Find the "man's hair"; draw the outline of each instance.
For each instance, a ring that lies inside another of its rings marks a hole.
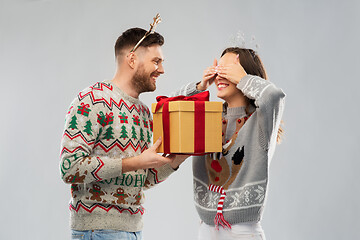
[[[145,34],[147,31],[143,29],[139,28],[131,28],[122,33],[118,38],[115,44],[114,48],[115,52],[115,56],[118,56],[121,52],[123,50],[127,48],[132,47],[131,48],[135,46],[141,38],[143,38]],[[156,32],[154,32],[146,37],[141,43],[139,46],[142,47],[147,47],[153,45],[158,45],[162,46],[164,44],[164,40],[163,36]]]

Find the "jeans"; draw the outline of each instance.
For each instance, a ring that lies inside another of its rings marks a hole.
[[[86,231],[71,230],[71,235],[72,233],[71,239],[92,240],[141,240],[142,238],[142,233],[141,231],[137,232],[128,232],[117,230],[104,229],[102,230],[84,230]]]

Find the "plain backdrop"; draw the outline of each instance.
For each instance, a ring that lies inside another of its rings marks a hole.
[[[59,154],[65,114],[70,103],[79,91],[96,82],[112,78],[115,70],[113,46],[117,37],[130,26],[148,29],[154,15],[159,11],[163,20],[156,30],[164,36],[165,74],[158,79],[156,92],[143,94],[139,98],[150,106],[157,95],[167,95],[190,81],[199,81],[205,68],[211,64],[231,42],[232,37],[241,29],[248,40],[254,35],[260,47],[259,51],[271,81],[283,89],[287,96],[283,119],[285,123],[285,140],[278,146],[271,164],[269,193],[262,223],[268,240],[360,239],[359,176],[359,118],[360,114],[358,97],[359,83],[360,1],[316,0],[312,1],[276,0],[173,1],[67,0],[0,0],[0,73],[1,87],[0,190],[0,239],[32,239],[36,240],[55,239],[70,239],[68,202],[70,198],[70,187],[61,181],[59,170]],[[168,180],[146,193],[144,240],[196,239],[199,219],[193,205],[191,159],[189,159]],[[211,99],[216,100],[215,88],[211,87]]]

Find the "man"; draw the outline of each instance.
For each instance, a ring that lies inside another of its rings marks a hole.
[[[161,48],[164,42],[163,37],[156,32],[147,36],[134,51],[134,46],[141,40],[147,31],[139,28],[133,28],[124,32],[117,40],[115,46],[115,53],[117,64],[116,74],[113,79],[97,83],[79,93],[72,103],[66,118],[65,128],[62,143],[60,168],[63,181],[71,186],[72,198],[70,204],[72,234],[74,239],[79,236],[83,239],[141,239],[143,207],[143,190],[159,183],[166,179],[183,161],[184,157],[176,156],[161,156],[156,153],[156,149],[161,143],[161,138],[150,147],[152,135],[152,116],[147,106],[141,102],[138,98],[141,93],[155,90],[157,78],[164,73],[163,62],[163,56]],[[179,91],[188,96],[198,92],[194,83]]]

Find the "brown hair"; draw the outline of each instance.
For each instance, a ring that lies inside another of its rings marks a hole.
[[[255,75],[267,80],[267,74],[262,62],[260,58],[256,52],[254,50],[250,49],[235,47],[231,47],[227,48],[222,52],[221,57],[225,55],[227,53],[233,53],[239,55],[239,60],[242,66],[247,74]],[[277,143],[280,143],[282,139],[283,132],[284,132],[282,128],[283,122],[282,119],[278,130],[277,139]],[[249,104],[248,107],[251,103],[255,108],[255,105],[254,100],[250,99],[247,99]],[[227,103],[225,102],[224,106],[225,112],[227,107]],[[249,115],[249,109],[247,106],[246,110]]]
[[[121,34],[118,38],[114,46],[115,56],[118,56],[124,48],[133,47],[137,44],[140,39],[144,37],[144,36],[147,31],[141,28],[130,28]],[[154,32],[146,37],[141,43],[140,46],[145,47],[147,47],[156,44],[161,46],[164,44],[164,40],[163,36],[156,32]]]

